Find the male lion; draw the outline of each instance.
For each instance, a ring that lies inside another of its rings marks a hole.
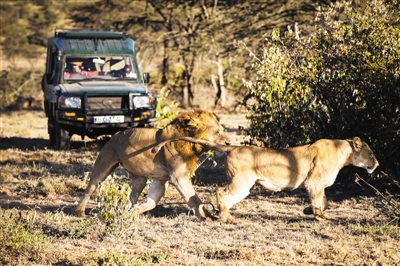
[[[165,148],[155,154],[150,150],[161,141],[181,136],[189,136],[217,143],[225,143],[229,140],[222,127],[217,116],[211,112],[199,110],[182,113],[163,129],[149,128],[131,128],[117,133],[107,142],[100,152],[95,162],[88,186],[75,211],[77,216],[84,216],[87,203],[100,182],[104,181],[111,171],[121,164],[128,172],[130,177],[132,190],[130,196],[131,203],[137,213],[142,213],[154,208],[164,194],[169,182],[175,186],[185,201],[199,219],[207,218],[200,199],[196,194],[189,177],[197,168],[197,160],[202,153],[208,151],[206,147],[201,145],[184,141],[173,142],[166,144]],[[147,201],[142,204],[136,204],[139,196],[144,188],[149,176],[153,179],[148,192]]]
[[[226,162],[226,175],[229,181],[226,187],[217,189],[217,203],[220,213],[220,219],[224,222],[235,222],[235,219],[227,212],[231,207],[246,197],[256,182],[271,191],[293,190],[300,187],[306,188],[312,205],[304,209],[304,214],[313,214],[318,221],[329,221],[324,217],[323,212],[328,206],[324,189],[333,184],[340,169],[347,165],[352,165],[366,169],[371,174],[379,164],[372,151],[367,144],[356,137],[352,140],[339,140],[321,139],[312,144],[284,149],[276,149],[251,146],[228,146],[188,137],[174,139],[176,140],[184,140],[202,145],[208,149],[227,153]],[[154,153],[166,143],[175,140],[173,139],[162,142],[152,149]]]

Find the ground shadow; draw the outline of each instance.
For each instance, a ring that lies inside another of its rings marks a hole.
[[[11,137],[10,137],[0,138],[0,150],[5,150],[11,148],[16,148],[22,150],[26,150],[30,151],[39,150],[51,149],[50,144],[48,139],[36,138]],[[80,141],[71,141],[70,148],[72,150],[78,150],[84,148],[97,148],[103,146],[108,139],[98,139],[100,140]]]
[[[74,216],[75,214],[75,209],[76,205],[72,201],[70,204],[58,205],[36,204],[27,204],[23,203],[23,198],[21,201],[20,199],[6,200],[2,199],[4,200],[0,200],[0,209],[5,210],[15,209],[21,211],[31,211],[35,210],[36,212],[45,213],[49,212],[54,214],[60,212],[65,213],[63,214]],[[160,205],[157,205],[154,209],[149,211],[141,214],[150,217],[160,218],[163,217],[168,217],[172,218],[184,215],[189,217],[194,215],[193,211],[186,207],[184,203],[164,203]],[[87,206],[85,209],[85,215],[89,216],[93,216],[99,213],[99,208],[91,204],[93,206]]]
[[[27,204],[23,203],[23,200],[19,200],[15,199],[17,200],[4,200],[0,201],[0,208],[4,210],[13,209],[31,211],[35,210],[36,211],[41,213],[45,213],[49,212],[51,213],[62,212],[68,215],[73,215],[75,207],[73,203],[70,204],[72,205],[50,205],[42,204],[44,205],[38,204]]]
[[[240,223],[241,220],[261,221],[270,221],[283,222],[286,224],[297,224],[305,222],[316,223],[321,223],[326,224],[323,222],[321,222],[315,219],[313,215],[306,215],[301,212],[293,212],[293,215],[270,215],[267,213],[237,213],[231,212],[231,215]],[[358,224],[365,225],[372,222],[365,220],[361,219],[344,217],[342,218],[335,218],[335,219],[327,217],[327,224],[335,225],[354,224]],[[300,227],[299,230],[303,230]]]

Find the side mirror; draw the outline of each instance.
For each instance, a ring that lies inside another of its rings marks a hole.
[[[146,84],[150,83],[149,82],[150,76],[148,72],[144,72],[143,75],[143,82]]]

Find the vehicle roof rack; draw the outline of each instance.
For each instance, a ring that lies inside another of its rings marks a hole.
[[[91,38],[89,39],[96,38],[126,38],[130,35],[126,32],[122,32],[107,30],[89,30],[83,29],[85,30],[69,29],[55,29],[54,37],[69,38]]]

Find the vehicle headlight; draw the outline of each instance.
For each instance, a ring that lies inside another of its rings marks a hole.
[[[81,99],[82,98],[78,97],[60,96],[58,99],[58,106],[62,108],[81,108]]]
[[[152,97],[148,96],[135,96],[137,97],[133,97],[133,105],[135,109],[140,108],[147,108],[152,107],[152,106],[154,103],[154,99]]]

